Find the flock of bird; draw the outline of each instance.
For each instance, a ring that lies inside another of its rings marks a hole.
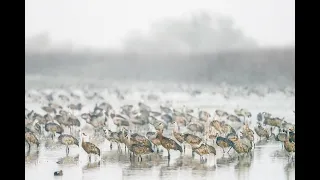
[[[90,100],[96,97],[96,101],[105,101],[95,105],[92,111],[83,113],[84,105],[80,103],[76,104],[69,104],[72,99],[79,100],[76,94],[64,95],[59,95],[60,104],[51,96],[46,95],[45,97],[48,101],[47,105],[41,108],[45,113],[37,112],[30,110],[26,107],[25,118],[25,140],[29,154],[33,145],[38,149],[42,139],[48,139],[55,140],[66,146],[66,156],[69,156],[69,147],[73,145],[83,149],[88,155],[90,163],[92,155],[101,157],[101,151],[98,144],[91,143],[89,139],[104,137],[110,144],[110,150],[115,143],[119,152],[123,150],[128,151],[130,155],[130,160],[134,160],[143,161],[142,157],[154,153],[159,153],[161,148],[167,151],[167,158],[170,159],[170,152],[175,151],[179,151],[181,155],[186,154],[186,148],[191,149],[193,158],[196,154],[200,156],[200,163],[206,163],[209,155],[214,156],[218,154],[216,149],[220,148],[223,154],[228,154],[232,149],[237,153],[239,158],[247,156],[251,157],[257,138],[269,141],[281,141],[283,147],[288,154],[288,159],[294,161],[295,145],[295,125],[284,120],[284,118],[273,117],[270,113],[264,112],[258,113],[256,117],[256,121],[252,121],[252,115],[247,109],[235,109],[232,113],[217,109],[213,113],[198,109],[196,110],[190,109],[185,106],[180,110],[160,104],[158,109],[153,109],[143,102],[139,102],[137,106],[131,105],[124,105],[117,109],[113,108],[112,105],[106,102],[103,97],[95,93]],[[88,127],[94,129],[93,136],[86,141],[85,137],[90,136],[82,130]],[[60,105],[63,100],[65,105]],[[112,127],[115,127],[112,132]]]

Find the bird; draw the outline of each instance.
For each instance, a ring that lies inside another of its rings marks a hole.
[[[203,157],[203,155],[213,154],[216,155],[216,151],[214,147],[210,145],[202,143],[200,146],[201,147],[194,147],[193,150],[196,154],[197,153],[200,157],[200,162],[203,162],[207,160],[208,159],[204,160]]]
[[[201,145],[202,141],[203,140],[199,137],[195,135],[186,133],[187,134],[182,135],[184,136],[184,141],[189,144],[190,144],[192,149],[196,147],[199,147]],[[194,157],[194,151],[192,151],[192,157]]]
[[[184,141],[185,143],[184,136],[183,134],[179,132],[179,130],[178,126],[176,122],[172,123],[176,126],[174,127],[172,133],[175,139],[181,144],[183,144],[183,150],[185,154],[185,148]]]
[[[142,161],[142,159],[141,155],[145,154],[149,154],[154,152],[152,148],[149,146],[142,145],[140,144],[133,144],[131,147],[132,152],[136,155],[138,156],[138,162],[140,157],[140,161]]]
[[[264,125],[267,125],[280,128],[282,127],[283,120],[284,118],[283,119],[277,118],[265,118],[263,122]]]
[[[72,110],[73,113],[75,110],[81,111],[80,110],[82,109],[83,105],[80,103],[76,104],[75,106],[75,104],[71,104],[67,106],[68,108]]]
[[[282,148],[284,148],[284,142],[286,139],[287,134],[283,131],[282,132],[279,128],[279,132],[276,137],[275,140],[278,141],[282,142]]]
[[[260,122],[259,121],[258,126],[254,127],[254,130],[256,133],[260,138],[260,141],[262,137],[266,137],[268,139],[269,138],[269,134],[268,130],[262,127]]]
[[[205,129],[204,130],[204,125],[202,123],[196,122],[191,122],[193,123],[189,123],[187,126],[187,130],[188,128],[191,132],[196,133],[197,133],[197,132],[202,134],[203,133]]]
[[[295,125],[286,121],[285,120],[282,124],[282,128],[286,130],[292,129],[290,130],[295,130]]]
[[[63,109],[62,106],[58,105],[59,104],[49,103],[48,106],[53,108],[56,109]]]
[[[219,118],[219,119],[224,116],[228,116],[228,113],[224,111],[220,110],[216,110],[215,113]]]
[[[244,122],[246,122],[245,119],[246,117],[249,118],[253,115],[248,111],[244,109],[235,109],[234,112],[237,116],[242,116],[244,118]]]
[[[157,131],[157,139],[158,137],[160,141],[162,146],[163,147],[167,150],[168,154],[168,160],[170,160],[170,149],[175,150],[179,150],[181,154],[183,152],[182,147],[175,141],[171,139],[164,136],[163,135],[163,130],[160,131]]]
[[[285,140],[284,143],[284,147],[286,151],[290,154],[288,160],[288,162],[291,156],[292,160],[293,162],[293,155],[292,155],[295,151],[295,144],[294,142],[290,142],[289,139],[289,131],[287,131],[287,135]]]
[[[161,144],[160,139],[158,139],[156,135],[157,135],[156,132],[147,132],[146,135],[147,138],[153,143],[157,150],[157,153],[159,153],[158,145],[159,147]]]
[[[246,138],[252,143],[252,147],[254,147],[254,131],[248,127],[247,123],[246,126],[245,124],[242,132],[239,132],[243,135],[242,136]]]
[[[223,132],[222,127],[220,121],[216,120],[214,120],[210,122],[209,126],[214,128],[215,130],[219,132],[219,134],[222,134],[222,130]]]
[[[138,105],[141,111],[142,109],[147,111],[151,111],[151,108],[147,105],[141,102],[139,102]]]
[[[221,123],[221,127],[222,133],[226,135],[227,134],[234,133],[235,135],[236,132],[234,128],[228,124],[223,121]]]
[[[289,141],[291,142],[295,142],[295,132],[294,132],[290,130],[289,131]]]
[[[40,108],[49,114],[52,113],[56,114],[56,112],[55,108],[48,106],[44,106],[42,107]]]
[[[224,137],[218,136],[216,139],[216,144],[223,149],[223,153],[225,153],[224,147],[225,148],[231,147],[230,148],[228,151],[229,153],[229,151],[232,147],[232,143],[229,139]]]
[[[229,133],[231,134],[228,134],[227,138],[231,141],[231,145],[234,150],[239,154],[245,154],[249,153],[251,149],[249,145],[248,147],[248,144],[244,143],[241,141],[240,140],[236,134],[235,134]]]
[[[147,138],[136,133],[135,133],[131,135],[131,131],[128,131],[128,132],[125,137],[124,140],[124,142],[128,149],[129,150],[134,154],[135,154],[133,149],[132,148],[133,145],[138,144],[136,145],[146,146],[151,148],[152,146],[152,144]],[[125,132],[126,132],[124,127],[123,129],[122,127],[122,131]],[[131,153],[129,154],[130,156],[130,160],[131,158]]]
[[[227,120],[228,120],[232,122],[241,122],[240,118],[232,114],[229,114],[227,118]]]
[[[67,134],[62,134],[58,137],[58,141],[62,144],[66,145],[66,156],[70,155],[69,154],[69,146],[72,145],[77,145],[79,148],[79,142],[76,138],[71,135]]]
[[[28,146],[28,153],[30,153],[31,145],[32,144],[38,145],[37,146],[38,149],[40,144],[39,141],[33,132],[29,131],[28,131],[26,132],[25,133],[25,141],[27,142]]]
[[[105,131],[106,138],[110,143],[110,150],[112,150],[112,142],[113,142],[117,143],[118,149],[119,151],[120,149],[120,143],[119,145],[120,141],[120,138],[118,132],[112,132],[112,131],[108,129],[106,130]]]
[[[47,132],[51,132],[52,141],[54,138],[56,133],[61,134],[64,132],[63,128],[59,125],[53,122],[49,122],[45,124],[45,129]]]
[[[54,172],[54,176],[62,176],[63,175],[63,171],[62,170]]]
[[[173,112],[170,108],[166,107],[160,105],[160,110],[165,113],[168,114],[172,114]]]
[[[199,120],[202,121],[208,121],[208,120],[211,116],[208,112],[204,111],[199,111],[198,116],[199,116]]]
[[[262,112],[261,114],[261,112],[257,114],[257,118],[258,122],[261,122],[265,120],[263,119],[270,118],[271,118],[272,115],[271,114],[266,112]]]
[[[84,133],[82,133],[82,142],[81,145],[84,150],[89,156],[89,162],[91,162],[91,155],[94,154],[98,155],[100,158],[100,149],[94,144],[90,142],[85,142],[84,139],[83,135],[84,136],[88,136]]]

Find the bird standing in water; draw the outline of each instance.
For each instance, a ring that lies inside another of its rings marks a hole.
[[[82,133],[82,143],[82,147],[89,156],[89,162],[91,162],[91,155],[94,154],[98,155],[100,158],[100,150],[97,146],[90,142],[85,142],[84,139],[83,135],[84,136],[88,136],[84,133]]]
[[[63,134],[58,137],[58,141],[62,144],[66,145],[66,156],[70,155],[69,154],[69,146],[74,144],[75,145],[79,146],[79,144],[78,140],[74,137],[70,135],[66,134]]]
[[[28,146],[28,153],[30,153],[31,146],[32,144],[36,144],[38,149],[40,144],[37,138],[34,134],[34,133],[30,131],[26,131],[28,132],[25,132],[25,141],[27,142]]]
[[[162,146],[166,149],[167,149],[168,155],[168,160],[170,160],[170,149],[177,150],[179,150],[181,154],[183,152],[182,148],[178,143],[171,139],[163,136],[163,130],[160,131],[157,131],[157,137],[160,141]]]

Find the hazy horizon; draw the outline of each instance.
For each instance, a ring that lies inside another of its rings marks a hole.
[[[259,1],[247,0],[240,1],[230,0],[208,0],[197,1],[185,0],[169,1],[165,0],[161,1],[141,0],[133,1],[121,0],[117,1],[101,0],[92,1],[80,0],[75,1],[47,0],[26,0],[25,33],[27,43],[26,47],[30,47],[30,39],[42,37],[42,41],[38,47],[43,47],[48,46],[56,48],[76,49],[81,48],[127,50],[131,39],[138,40],[140,50],[150,46],[154,49],[162,49],[163,43],[165,45],[169,44],[172,46],[163,46],[169,49],[173,46],[177,46],[184,51],[189,51],[191,42],[193,47],[199,48],[213,46],[219,47],[239,43],[235,46],[242,46],[242,44],[251,48],[253,45],[259,47],[269,47],[294,46],[295,22],[295,5],[294,0],[285,0],[281,1],[271,0],[263,0]],[[221,22],[227,29],[222,32],[214,31],[217,27],[221,29]],[[180,34],[179,42],[171,40],[177,35],[173,32]],[[196,33],[198,39],[186,39],[186,36],[196,37]],[[201,13],[210,18],[209,20],[201,17]],[[209,37],[212,33],[217,37]],[[159,28],[165,31],[166,32],[159,32]],[[185,36],[181,35],[181,32],[185,32]],[[207,39],[208,42],[201,42]],[[186,40],[189,44],[186,47]],[[158,42],[161,40],[165,42]]]

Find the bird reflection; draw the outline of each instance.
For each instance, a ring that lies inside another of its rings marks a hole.
[[[100,167],[100,161],[96,161],[98,162],[89,162],[82,168],[85,169],[92,169]]]
[[[37,165],[39,156],[39,151],[33,152],[35,153],[30,153],[30,152],[29,150],[26,154],[25,159],[25,163],[30,163],[35,162]]]
[[[60,164],[77,164],[79,160],[79,154],[73,157],[71,156],[66,156],[62,158],[58,159],[59,160],[55,163]]]

